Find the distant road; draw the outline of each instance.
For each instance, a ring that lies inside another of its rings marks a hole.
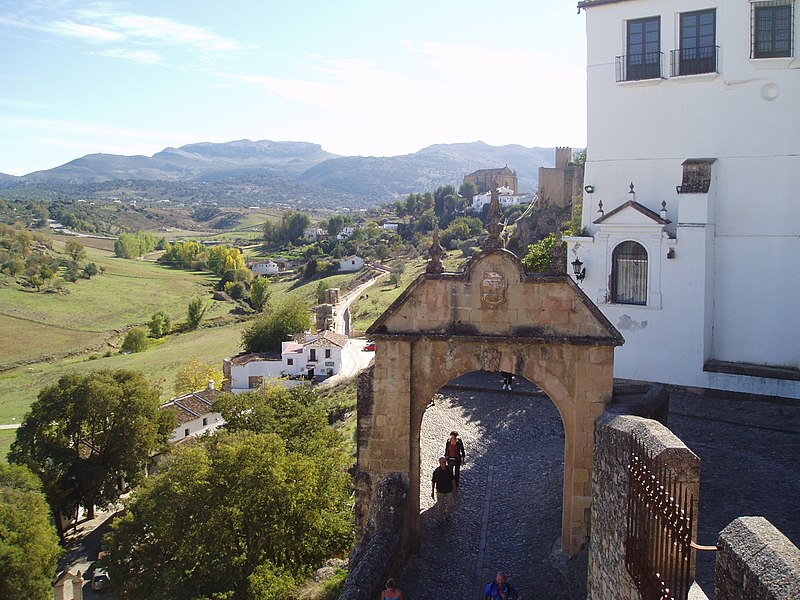
[[[20,427],[20,424],[7,424],[5,425],[0,425],[0,430],[9,430],[16,429]]]

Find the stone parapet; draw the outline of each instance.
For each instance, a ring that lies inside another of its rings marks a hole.
[[[630,458],[630,443],[632,435],[642,441],[657,466],[664,465],[687,488],[694,499],[696,516],[699,491],[699,458],[662,424],[650,419],[617,413],[625,408],[619,406],[600,417],[596,422],[594,457],[592,472],[592,503],[591,510],[588,600],[639,600],[641,596],[625,566],[625,545],[627,526],[628,463]]]
[[[716,567],[716,600],[797,600],[800,596],[800,550],[764,517],[741,517],[736,519],[720,533]]]

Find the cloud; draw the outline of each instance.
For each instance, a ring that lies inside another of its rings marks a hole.
[[[40,28],[59,35],[64,35],[81,39],[89,43],[96,43],[117,42],[126,38],[123,34],[100,26],[82,24],[69,21],[57,21],[46,24]]]
[[[150,51],[144,51],[128,50],[120,48],[116,48],[94,53],[94,55],[122,59],[144,64],[156,65],[163,64],[161,57],[158,53]]]
[[[109,16],[108,23],[131,38],[153,40],[163,44],[178,44],[192,47],[207,52],[226,52],[242,50],[242,46],[238,41],[218,35],[203,28],[178,22],[167,18],[130,14]]]

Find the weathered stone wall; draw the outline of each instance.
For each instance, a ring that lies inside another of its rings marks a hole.
[[[699,493],[700,459],[661,423],[643,417],[621,414],[635,408],[630,405],[621,405],[611,409],[597,420],[595,428],[595,444],[592,474],[592,494],[588,588],[588,600],[639,600],[641,597],[625,566],[625,544],[627,521],[628,466],[631,436],[635,436],[642,441],[658,466],[664,465],[688,490],[694,499],[696,516]]]
[[[735,520],[720,533],[716,566],[716,600],[797,600],[800,596],[800,550],[764,517],[740,517]]]
[[[408,482],[403,475],[395,473],[382,478],[375,486],[369,513],[364,520],[365,532],[351,558],[349,573],[340,596],[340,600],[372,600],[378,597],[383,586],[388,577],[397,575],[405,562],[406,556],[402,549],[403,534],[408,496]]]

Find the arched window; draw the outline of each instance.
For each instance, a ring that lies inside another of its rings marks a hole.
[[[633,241],[625,241],[616,246],[612,255],[612,302],[624,304],[647,305],[647,287],[648,265],[647,252],[641,244]]]

